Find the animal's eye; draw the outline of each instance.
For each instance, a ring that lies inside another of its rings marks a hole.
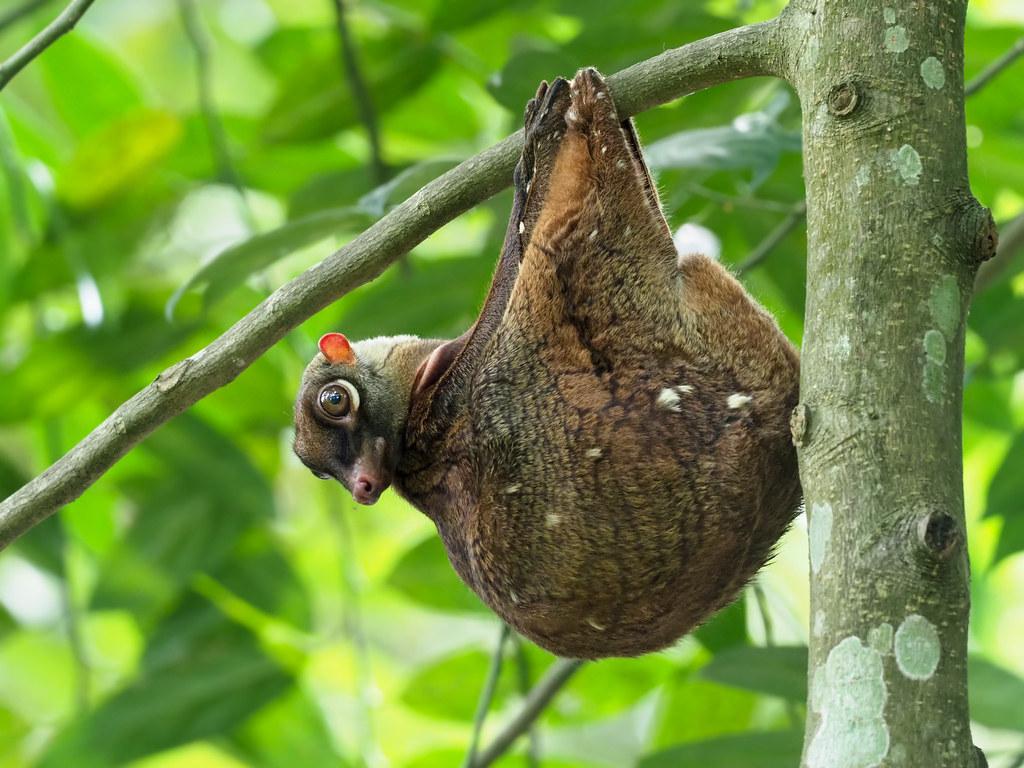
[[[324,386],[320,391],[318,398],[318,404],[321,411],[328,418],[337,420],[343,418],[358,409],[359,403],[358,393],[352,385],[344,381],[339,381]]]

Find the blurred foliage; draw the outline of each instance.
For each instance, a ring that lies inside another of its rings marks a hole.
[[[40,471],[164,367],[204,346],[282,282],[314,263],[442,171],[519,127],[521,109],[539,81],[590,63],[609,73],[681,43],[777,13],[779,0],[637,0],[352,0],[347,14],[376,109],[391,182],[374,190],[366,136],[340,63],[332,0],[205,0],[197,5],[211,48],[208,77],[216,114],[202,113],[195,57],[174,0],[100,0],[77,28],[24,71],[0,98],[0,497]],[[461,764],[497,630],[496,620],[455,577],[427,520],[390,494],[373,510],[356,509],[339,488],[317,482],[290,454],[292,392],[321,332],[340,329],[356,337],[386,333],[457,334],[472,321],[488,286],[510,202],[506,192],[444,228],[393,269],[305,323],[231,384],[153,435],[80,499],[0,556],[0,768],[383,766],[426,768]],[[548,708],[538,726],[544,766],[563,768],[642,766],[793,766],[801,746],[807,613],[804,529],[798,523],[760,579],[768,616],[748,594],[671,651],[584,666]],[[971,702],[977,737],[994,766],[1011,765],[1024,750],[1024,555],[1024,282],[1017,259],[975,302],[970,319],[965,404],[965,478],[973,571]],[[783,85],[758,79],[711,89],[637,117],[673,229],[687,222],[711,230],[729,264],[740,263],[802,197],[798,105]],[[1022,64],[969,100],[968,133],[973,190],[1003,222],[1024,212],[1024,110],[1013,94]],[[744,280],[796,342],[801,338],[805,238],[799,228]],[[1014,0],[972,2],[965,59],[969,78],[1024,35],[1024,17]],[[483,734],[485,744],[523,701],[510,649]],[[8,56],[62,7],[53,0],[0,31],[0,56]],[[210,139],[209,125],[220,124],[244,196],[230,184]],[[526,682],[537,682],[553,659],[527,645]],[[498,765],[528,766],[522,744]]]

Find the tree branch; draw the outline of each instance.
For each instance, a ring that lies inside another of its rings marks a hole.
[[[510,626],[502,621],[498,641],[492,655],[491,662],[479,700],[475,715],[470,743],[462,768],[475,768],[481,733],[485,719],[490,710],[497,688],[503,665],[505,647],[510,636]]]
[[[0,32],[41,7],[51,1],[49,0],[28,0],[28,1],[7,11],[7,12],[0,16]]]
[[[792,207],[789,216],[785,219],[771,231],[736,269],[736,273],[742,275],[757,266],[768,257],[773,250],[804,220],[806,213],[806,201],[800,201]]]
[[[518,689],[521,696],[525,697],[529,694],[530,686],[530,664],[525,649],[525,643],[519,634],[513,633],[512,640],[515,657]],[[540,768],[540,745],[535,724],[531,724],[527,733],[528,743],[526,757],[527,768]]]
[[[178,0],[179,11],[183,27],[194,53],[196,60],[196,79],[200,111],[202,115],[217,167],[219,179],[228,183],[236,190],[245,207],[246,196],[243,182],[232,160],[226,133],[214,100],[211,80],[210,45],[195,4],[195,0]]]
[[[585,662],[581,660],[558,659],[551,666],[545,675],[531,691],[524,704],[522,709],[477,759],[471,768],[487,768],[506,752],[519,737],[529,729],[555,695],[569,680],[572,676]]]
[[[0,65],[0,89],[1,91],[16,74],[60,37],[70,31],[76,24],[94,0],[73,0],[58,17],[25,45]]]
[[[969,97],[977,93],[1021,56],[1024,55],[1024,36],[1015,42],[1004,54],[990,64],[970,82],[965,85],[964,92],[965,97]]]
[[[370,145],[372,174],[376,185],[384,184],[387,177],[387,169],[383,159],[379,128],[375,108],[360,67],[356,53],[355,44],[350,33],[346,18],[345,0],[334,0],[336,15],[336,22],[340,43],[340,52],[345,74],[349,84]]]
[[[205,348],[165,370],[151,384],[128,400],[56,463],[0,504],[0,549],[65,504],[75,499],[129,450],[153,430],[216,389],[229,383],[290,330],[351,290],[381,274],[385,268],[450,220],[507,187],[522,146],[521,130],[426,185],[345,246],[276,291]],[[777,20],[730,30],[663,53],[608,78],[619,113],[625,117],[709,86],[753,76],[778,74],[783,68]]]

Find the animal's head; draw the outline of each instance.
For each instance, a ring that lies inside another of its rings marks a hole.
[[[403,437],[412,390],[422,382],[428,358],[441,342],[406,336],[376,338],[352,344],[341,333],[330,333],[319,339],[320,352],[306,368],[295,404],[295,454],[319,478],[336,480],[346,487],[358,503],[373,504],[391,483],[401,455]]]
[[[390,483],[400,455],[402,433],[409,411],[410,394],[417,367],[438,342],[425,342],[410,335],[373,339],[352,344],[341,334],[333,333],[319,340],[319,352],[306,368],[295,404],[295,453],[313,474],[324,479],[334,478],[344,485],[359,504],[374,504]]]

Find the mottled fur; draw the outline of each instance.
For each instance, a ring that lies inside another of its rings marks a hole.
[[[413,386],[401,449],[393,460],[395,488],[435,522],[457,573],[507,622],[543,647],[571,658],[634,655],[666,646],[727,603],[761,566],[795,513],[801,492],[787,423],[798,396],[798,355],[771,319],[718,263],[699,255],[677,256],[630,121],[619,121],[603,79],[592,69],[542,87],[528,107],[526,145],[516,173],[516,196],[503,255],[480,319],[467,335],[442,347],[445,366],[411,364],[439,342],[401,342],[405,362],[379,374]],[[302,399],[327,380],[313,361],[297,405],[297,452],[314,469],[334,459],[338,443],[314,433]]]

